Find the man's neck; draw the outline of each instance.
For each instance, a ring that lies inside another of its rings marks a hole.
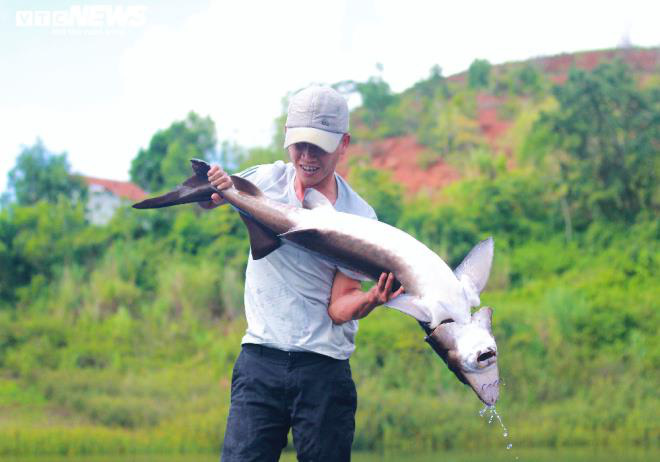
[[[317,184],[312,187],[320,192],[334,205],[337,199],[338,193],[337,183],[334,172],[333,173]],[[298,176],[295,177],[294,187],[297,198],[302,202],[304,198],[305,190]]]

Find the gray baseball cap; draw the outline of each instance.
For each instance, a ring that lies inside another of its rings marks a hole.
[[[288,109],[284,147],[286,149],[292,144],[300,142],[307,142],[315,145],[327,152],[335,152],[343,135],[348,132],[349,120],[348,106],[346,100],[335,90],[329,87],[312,86],[298,92],[291,99]]]

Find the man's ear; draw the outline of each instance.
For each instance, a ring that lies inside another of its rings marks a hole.
[[[341,141],[340,142],[341,151],[340,152],[340,156],[344,154],[349,146],[351,137],[349,133],[345,133],[342,137]]]

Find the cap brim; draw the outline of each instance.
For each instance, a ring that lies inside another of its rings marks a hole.
[[[313,144],[330,153],[335,151],[338,147],[343,135],[342,133],[335,133],[309,127],[298,127],[294,128],[287,128],[285,136],[284,149],[295,143],[305,142]]]

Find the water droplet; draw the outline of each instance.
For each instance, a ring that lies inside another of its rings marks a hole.
[[[508,450],[510,450],[511,449],[513,445],[510,443],[509,443],[506,448]]]
[[[508,430],[504,424],[502,418],[497,412],[495,406],[484,406],[479,412],[480,417],[485,417],[483,416],[488,415],[488,424],[491,424],[496,417],[503,431],[503,437],[508,439],[509,435]],[[510,442],[506,449],[509,449],[513,446]]]

